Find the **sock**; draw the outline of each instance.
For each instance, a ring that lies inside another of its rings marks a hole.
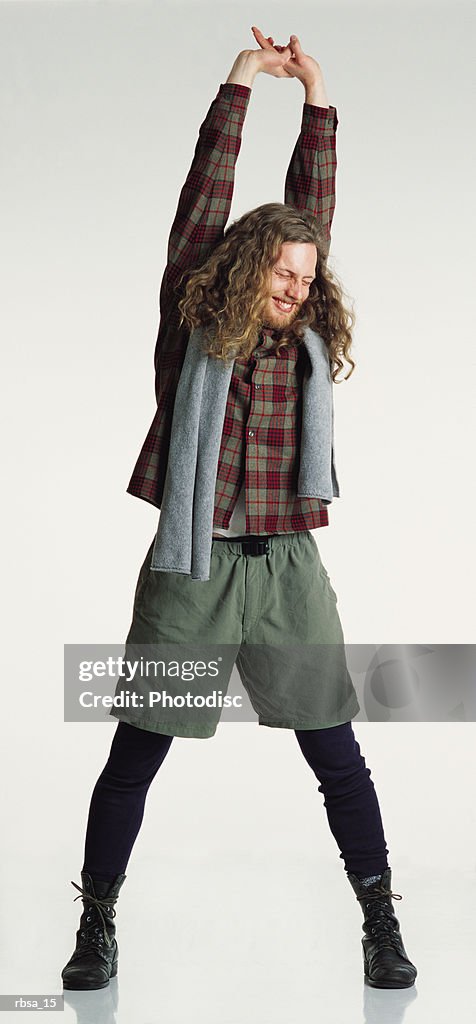
[[[101,875],[88,871],[88,869],[83,867],[81,871],[89,873],[93,881],[93,883],[97,881],[105,883],[109,883],[110,886],[114,880],[114,877]]]
[[[364,886],[369,886],[375,883],[381,879],[381,874],[377,875],[369,876],[368,877],[363,879],[359,879],[360,884]]]

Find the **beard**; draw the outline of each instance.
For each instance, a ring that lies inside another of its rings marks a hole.
[[[274,302],[273,295],[269,295],[264,302],[261,314],[259,318],[260,326],[270,329],[279,334],[290,328],[295,320],[298,319],[302,308],[302,303],[295,302],[289,311],[280,311]]]

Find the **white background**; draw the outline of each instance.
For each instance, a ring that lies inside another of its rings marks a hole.
[[[122,643],[129,627],[136,576],[156,528],[158,512],[124,492],[154,412],[153,355],[158,322],[158,295],[171,223],[201,122],[240,49],[254,46],[251,23],[284,44],[292,31],[322,66],[330,104],[337,106],[337,196],[330,260],[356,310],[353,377],[335,388],[337,464],[342,496],[330,506],[330,527],[313,532],[336,591],[346,640],[353,643],[471,643],[474,636],[474,285],[470,73],[475,34],[469,5],[403,4],[2,3],[0,4],[2,257],[3,568],[4,602],[3,750],[3,992],[61,992],[60,970],[72,951],[80,908],[69,880],[80,882],[84,832],[91,789],[105,761],[114,727],[108,723],[89,726],[63,723],[63,643]],[[362,914],[348,883],[313,777],[291,732],[224,723],[210,742],[176,739],[152,789],[117,911],[121,955],[119,1020],[185,1022],[195,1002],[194,1020],[286,1022],[315,1014],[329,1023],[346,1019],[386,1022],[405,1020],[443,1024],[453,1012],[461,1024],[474,1018],[475,1000],[468,973],[474,966],[475,816],[472,792],[474,724],[357,724],[354,728],[378,791],[393,871],[393,890],[405,897],[395,905],[408,953],[420,970],[416,988],[402,993],[364,990],[360,946]],[[252,90],[236,172],[232,219],[263,202],[283,200],[284,178],[300,124],[304,94],[301,84],[258,75]],[[95,1020],[110,1020],[96,1003]]]

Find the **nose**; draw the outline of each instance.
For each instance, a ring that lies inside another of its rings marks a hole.
[[[302,299],[302,289],[300,285],[290,285],[286,291],[286,295],[289,301],[300,302]]]

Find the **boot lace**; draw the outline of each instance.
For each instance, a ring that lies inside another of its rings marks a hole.
[[[378,883],[375,887],[357,897],[358,901],[366,903],[367,916],[364,925],[365,930],[381,940],[379,945],[400,948],[399,925],[397,919],[387,898],[400,899],[404,898],[399,894],[395,893]]]
[[[104,916],[103,910],[110,914],[113,919],[117,915],[113,905],[117,900],[105,898],[101,899],[94,896],[89,892],[78,885],[73,881],[70,882],[81,893],[72,901],[74,902],[82,895],[92,906],[85,907],[85,911],[91,911],[95,906],[102,925],[102,935],[99,934],[101,929],[97,926],[97,922],[94,917],[91,920],[86,914],[86,921],[92,922],[83,926],[80,931],[80,935],[84,943],[90,942],[105,943],[108,947],[112,946],[112,942],[107,930],[106,920]]]

